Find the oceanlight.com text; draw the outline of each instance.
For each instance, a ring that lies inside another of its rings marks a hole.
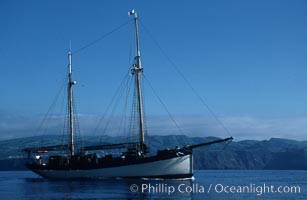
[[[287,193],[292,193],[294,194],[302,192],[300,186],[284,186],[266,185],[265,183],[261,185],[251,184],[243,186],[239,185],[232,185],[234,186],[219,184],[215,184],[214,187],[214,192],[219,193],[253,193],[259,196],[263,194],[269,194],[280,193],[278,194]],[[212,189],[213,185],[211,183],[208,189],[209,194]]]
[[[196,193],[200,194],[204,193],[233,194],[238,193],[254,194],[258,196],[265,194],[296,194],[301,193],[301,187],[297,185],[293,185],[289,186],[285,185],[280,186],[268,184],[262,183],[264,184],[253,184],[251,183],[247,185],[226,185],[218,183],[219,184],[211,184],[207,186],[196,183],[190,184],[183,184],[173,185],[161,183],[156,184],[146,183],[138,185],[133,183],[130,187],[130,191],[133,192],[149,193],[154,194],[164,194],[171,195],[174,193],[180,193],[184,194],[191,193]]]

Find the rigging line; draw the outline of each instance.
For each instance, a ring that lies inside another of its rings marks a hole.
[[[157,93],[154,89],[152,85],[151,85],[149,81],[143,73],[143,76],[146,81],[154,93],[156,97],[157,97],[159,101],[162,105],[168,114],[171,119],[174,123],[175,125],[178,129],[182,135],[184,135],[182,130],[177,123],[169,111],[166,106],[163,102],[161,98],[159,97]]]
[[[80,48],[74,51],[73,54],[74,54],[78,53],[91,46],[95,44],[108,36],[115,32],[119,30],[123,27],[130,23],[133,19],[129,19],[131,20],[127,21],[119,26],[108,32],[103,35],[97,39]]]
[[[159,49],[166,58],[171,64],[176,71],[187,84],[196,96],[198,97],[201,102],[207,109],[214,118],[223,129],[231,136],[231,133],[219,119],[217,116],[209,106],[206,102],[203,97],[201,97],[188,80],[184,75],[179,69],[175,62],[174,62],[162,48],[155,38],[153,36],[141,21],[139,20],[140,23],[144,29],[149,35]]]
[[[64,123],[63,122],[62,137],[62,145],[66,144],[68,143],[67,139],[68,141],[68,134],[67,134],[69,131],[69,119],[68,115],[69,111],[69,107],[68,103],[66,103],[66,107],[64,108],[66,108],[65,113],[63,117]],[[64,95],[66,98],[66,93]],[[66,91],[67,93],[67,90]],[[64,154],[64,151],[63,152]]]
[[[47,113],[45,114],[39,126],[36,130],[36,134],[41,131],[42,133],[43,131],[43,136],[40,142],[42,143],[40,144],[43,144],[45,139],[46,129],[48,128],[46,128],[43,130],[42,131],[44,124],[45,126],[46,121],[48,121],[51,117],[50,118],[51,113],[55,106],[58,101],[60,95],[64,89],[65,88],[65,84],[63,83],[60,88],[56,94],[56,95],[53,100],[49,108],[48,109]],[[63,82],[67,80],[65,77],[65,80]]]
[[[230,143],[234,142],[231,140],[227,142],[223,148],[222,151],[224,151],[230,144]]]
[[[114,95],[113,94],[112,100],[109,104],[106,111],[105,110],[106,115],[105,113],[106,116],[104,116],[100,119],[99,123],[96,128],[94,133],[96,134],[97,130],[101,123],[105,118],[108,118],[106,123],[104,126],[103,132],[101,133],[105,134],[111,120],[111,113],[113,113],[115,110],[118,103],[121,99],[123,95],[124,94],[120,91],[124,91],[130,89],[127,87],[132,87],[128,85],[131,82],[129,78],[130,70],[130,65],[129,68],[128,72],[123,78],[117,90]],[[109,117],[107,116],[110,108],[112,107],[112,111],[111,112]],[[130,50],[130,54],[129,63],[131,59],[131,48]],[[126,108],[127,100],[127,99],[126,98],[125,106]],[[121,120],[120,126],[122,125],[122,121]],[[127,88],[129,89],[126,89]],[[129,94],[129,91],[128,92]]]
[[[79,120],[79,115],[77,110],[78,108],[77,109],[75,98],[73,93],[73,110],[74,116],[73,114],[74,126],[75,124],[74,129],[76,138],[75,143],[75,145],[81,147],[79,146],[83,146],[83,140],[80,127]]]
[[[120,133],[122,126],[124,126],[125,126],[126,112],[128,98],[128,94],[127,94],[129,91],[129,83],[131,79],[127,78],[126,82],[122,90],[124,91],[122,92],[126,94],[125,97],[124,106],[120,121],[119,125],[118,126],[118,133]],[[125,130],[123,133],[125,134]],[[123,124],[124,122],[124,125]],[[124,128],[126,127],[123,127]]]
[[[69,119],[68,115],[69,111],[69,105],[67,101],[67,96],[68,88],[66,87],[65,91],[64,89],[64,93],[63,97],[65,97],[62,99],[61,110],[65,110],[63,117],[63,121],[62,136],[62,145],[69,143],[67,142],[68,138],[65,138],[69,136],[68,135],[67,133],[70,131],[68,129]],[[66,79],[68,83],[68,76]],[[65,109],[64,107],[65,104]],[[67,83],[66,84],[67,86]],[[63,151],[64,153],[64,150]]]
[[[114,103],[112,109],[111,113],[114,113],[117,108],[118,105],[123,95],[123,91],[125,90],[125,87],[127,87],[124,83],[126,82],[124,81],[123,81],[119,91],[118,94],[119,94],[116,99],[115,99],[113,103]],[[103,134],[105,134],[107,129],[109,128],[109,125],[112,119],[112,115],[110,115],[108,120],[106,124],[102,133]],[[126,76],[127,78],[129,77],[127,76]]]
[[[127,79],[127,85],[128,85],[126,93],[125,108],[124,107],[125,113],[124,129],[124,134],[126,134],[127,138],[126,136],[126,140],[128,143],[129,136],[129,132],[127,135],[126,132],[127,111],[128,107],[127,109],[128,100],[131,88],[132,83],[131,79]],[[131,69],[130,62],[131,64],[132,52],[132,44],[130,44],[129,55],[128,63],[129,69],[128,68],[129,72]]]
[[[128,78],[130,70],[131,53],[131,48],[132,48],[130,44],[129,60],[128,67],[129,65],[128,73],[126,74],[125,75],[122,80],[119,86],[118,87],[117,91],[115,92],[104,113],[106,114],[102,117],[100,119],[98,123],[93,132],[93,133],[95,136],[97,132],[99,127],[102,122],[106,117],[107,113],[109,110],[111,106],[119,92],[120,88],[121,89],[123,83],[124,85],[125,79],[127,79]]]
[[[95,136],[97,132],[99,127],[102,122],[106,117],[106,115],[108,115],[109,110],[114,102],[118,94],[122,87],[122,86],[129,74],[125,74],[125,75],[122,80],[120,84],[117,89],[117,90],[112,97],[112,98],[107,107],[105,111],[103,116],[100,119],[98,123],[93,132],[93,133]]]
[[[143,119],[144,117],[143,122],[144,124],[145,138],[146,143],[148,140],[148,129],[147,125],[146,104],[146,98],[145,91],[144,86],[145,88],[144,84],[141,85],[142,88],[141,88],[143,96],[142,100],[143,110]],[[144,81],[144,76],[141,76],[141,82],[143,83]]]
[[[129,131],[129,137],[131,137],[132,135],[133,141],[137,141],[135,139],[135,135],[134,137],[133,133],[135,129],[135,108],[136,104],[135,106],[136,102],[136,87],[133,88],[132,104],[130,110],[131,108],[130,116]]]
[[[132,81],[131,80],[133,79],[127,78],[126,85],[126,89],[125,87],[126,92],[125,96],[124,107],[122,116],[120,125],[120,129],[122,125],[122,120],[123,122],[123,131],[124,135],[126,134],[127,112],[127,108],[129,97],[130,92],[131,88],[131,83]]]

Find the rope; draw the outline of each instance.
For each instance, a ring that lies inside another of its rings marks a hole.
[[[102,40],[113,33],[119,30],[123,27],[130,23],[132,20],[131,18],[130,20],[126,22],[115,28],[109,32],[106,33],[100,37],[84,46],[74,51],[73,54],[74,54],[78,53],[91,46]]]
[[[122,89],[124,83],[128,75],[129,74],[125,74],[125,75],[120,84],[117,90],[113,96],[106,109],[104,113],[106,114],[102,116],[99,121],[93,132],[94,135],[96,135],[98,129],[101,123],[104,119],[112,105],[115,101],[118,95],[118,94]]]
[[[179,69],[178,67],[168,55],[162,48],[155,38],[153,36],[141,21],[139,20],[140,23],[144,29],[148,34],[162,53],[170,63],[171,65],[180,76],[187,84],[189,87],[201,102],[207,109],[214,118],[223,129],[231,136],[231,134],[230,132],[219,119],[210,107],[206,102],[199,94],[194,88],[188,80],[184,75]]]
[[[69,144],[69,137],[68,139],[69,135],[66,133],[69,133],[69,105],[66,98],[67,96],[68,88],[66,89],[64,93],[64,98],[66,99],[65,103],[66,101],[66,108],[65,106],[66,110],[64,111],[66,111],[64,115],[63,119],[64,123],[63,121],[62,137],[62,145],[67,144]],[[62,152],[63,156],[64,154],[64,149]]]
[[[78,115],[79,116],[77,109],[76,102],[74,96],[73,97],[73,101],[74,117],[74,130],[76,138],[75,143],[75,148],[76,146],[75,150],[80,148],[77,148],[83,146],[83,138],[80,127],[79,119]],[[76,153],[78,153],[77,151]]]
[[[65,87],[65,84],[61,84],[61,86],[53,100],[47,112],[44,116],[39,126],[36,130],[36,134],[37,136],[39,132],[43,132],[43,136],[40,142],[42,146],[44,144],[47,128],[48,127],[42,127],[46,125],[46,121],[50,120],[51,114],[51,113],[54,109],[58,101],[60,95],[63,91]],[[66,77],[65,80],[62,82],[66,81]]]
[[[128,118],[127,114],[128,106],[127,106],[128,104],[130,93],[132,86],[132,82],[134,81],[130,81],[133,79],[128,78],[127,81],[127,87],[125,103],[124,108],[124,127],[123,131],[125,136],[126,136],[126,141],[128,144],[130,137],[131,139],[130,134],[130,126],[128,127],[127,124],[127,118]],[[131,43],[129,51],[129,56],[128,63],[129,69],[128,68],[129,72],[131,69],[130,65],[132,56],[132,45]],[[126,128],[128,128],[128,130],[127,132]]]
[[[169,111],[164,103],[158,95],[152,86],[149,81],[145,76],[143,73],[143,76],[146,81],[154,93],[156,97],[157,97],[159,101],[166,111],[171,119],[174,123],[175,125],[178,129],[182,135],[184,135],[182,130],[177,123]]]
[[[134,87],[132,100],[131,111],[130,121],[129,128],[129,137],[133,136],[132,137],[133,141],[135,142],[137,141],[136,137],[137,138],[135,134],[134,133],[136,130],[137,124],[136,126],[137,120],[137,115],[136,117],[137,109],[136,111],[137,107],[137,104],[136,106],[137,102],[136,98],[137,94],[137,90],[136,87]],[[135,81],[134,84],[136,84]]]
[[[127,111],[128,97],[129,96],[131,79],[129,78],[127,78],[125,86],[123,89],[123,91],[124,89],[123,94],[125,90],[127,92],[125,92],[126,94],[124,100],[124,106],[122,115],[120,121],[118,128],[118,132],[119,134],[122,129],[123,126],[123,132],[125,135],[125,128],[127,115]]]
[[[145,91],[144,87],[145,87],[143,83],[142,85],[142,95],[143,99],[142,97],[143,113],[143,119],[144,117],[143,121],[145,134],[144,138],[145,140],[145,144],[147,140],[148,142],[148,129],[147,125],[146,104],[146,98]],[[144,83],[144,76],[141,76],[142,83],[143,81]]]

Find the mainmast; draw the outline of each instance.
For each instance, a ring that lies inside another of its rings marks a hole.
[[[142,96],[140,78],[140,73],[143,72],[143,69],[141,65],[140,45],[139,43],[138,24],[138,19],[137,14],[135,10],[132,10],[128,13],[130,17],[132,15],[134,16],[136,39],[137,54],[135,58],[135,62],[133,66],[132,73],[133,74],[135,75],[136,79],[136,84],[138,97],[138,101],[139,121],[139,130],[140,128],[139,136],[140,148],[140,152],[142,156],[145,156],[146,152],[144,138],[144,124],[143,113]]]
[[[74,127],[73,110],[73,91],[72,86],[76,84],[76,82],[74,81],[72,81],[72,56],[71,49],[70,47],[68,54],[68,62],[69,60],[68,69],[68,98],[69,116],[69,124],[70,142],[70,146],[71,156],[74,156]]]

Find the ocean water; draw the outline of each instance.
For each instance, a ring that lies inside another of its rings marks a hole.
[[[196,199],[203,199],[207,200],[214,199],[294,199],[307,199],[307,171],[265,171],[243,170],[196,170],[194,179],[182,180],[144,180],[132,179],[128,180],[120,179],[96,180],[53,181],[47,180],[40,177],[29,171],[4,171],[0,172],[0,199],[27,199],[31,200],[58,199],[65,199],[69,200],[82,199],[92,200],[97,199]]]

